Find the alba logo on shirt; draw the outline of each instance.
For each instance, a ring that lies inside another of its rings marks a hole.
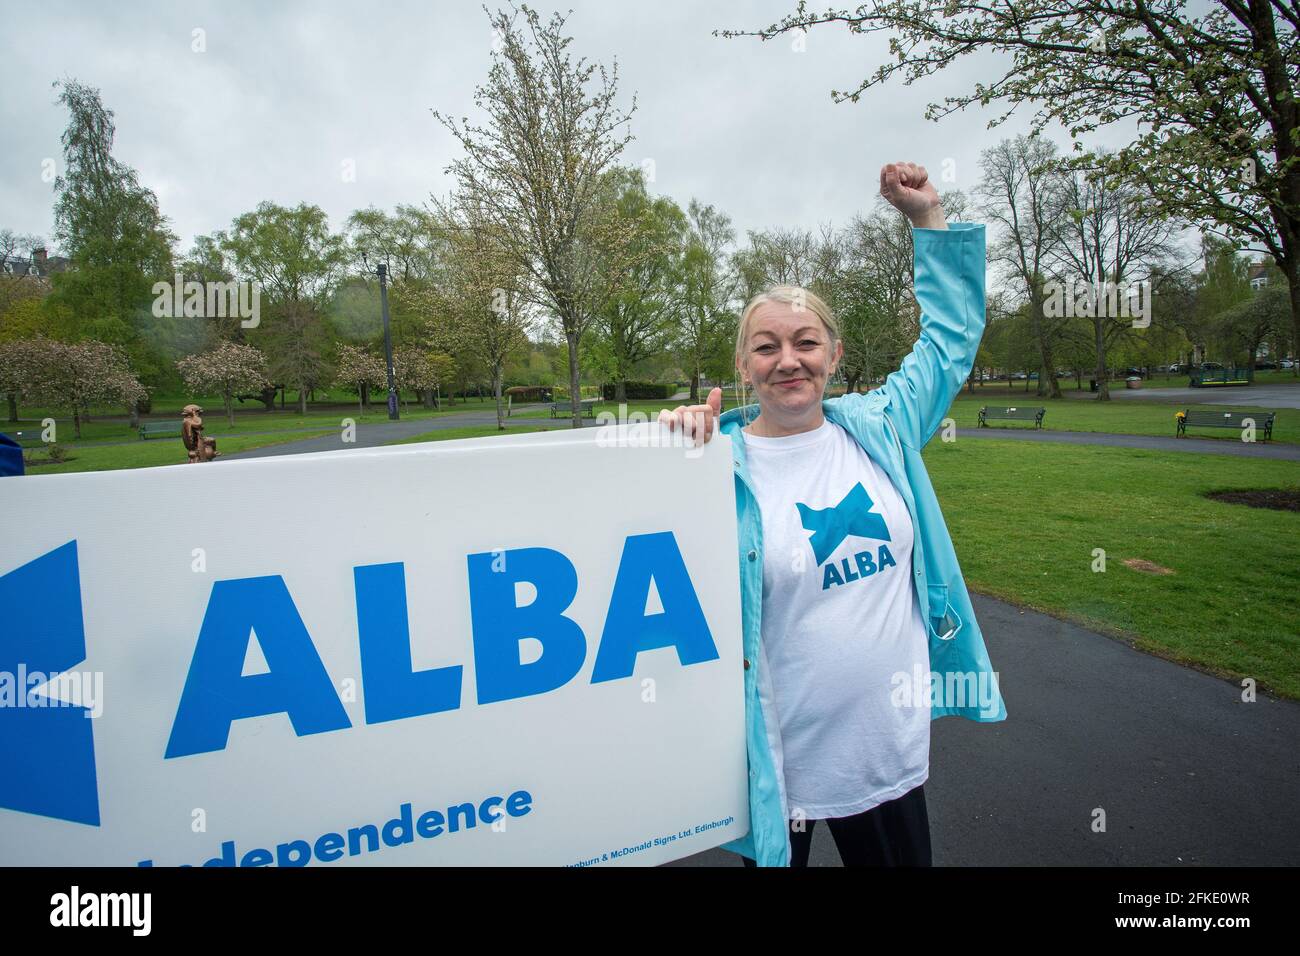
[[[804,529],[813,532],[809,540],[819,567],[847,537],[852,536],[892,540],[882,515],[873,511],[874,502],[859,481],[835,507],[824,509],[814,509],[803,503],[796,503]],[[851,558],[844,558],[837,564],[827,564],[823,573],[823,590],[865,578],[896,563],[887,546],[880,544],[874,557],[870,550],[859,552]]]

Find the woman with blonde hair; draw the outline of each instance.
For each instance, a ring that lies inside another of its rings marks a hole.
[[[743,855],[746,865],[806,867],[815,820],[825,819],[845,865],[931,865],[930,833],[923,789],[929,770],[930,720],[951,714],[986,723],[1007,716],[948,533],[921,456],[971,369],[985,324],[985,240],[983,224],[946,223],[937,193],[922,166],[896,162],[881,169],[881,194],[914,225],[914,291],[921,310],[920,338],[897,370],[875,391],[825,400],[826,388],[844,354],[839,328],[828,305],[807,289],[785,286],[770,289],[748,302],[739,322],[735,355],[736,375],[757,401],[721,415],[721,388],[712,389],[705,404],[661,411],[659,421],[704,443],[718,430],[731,437],[735,470],[742,605],[750,832],[723,847]]]

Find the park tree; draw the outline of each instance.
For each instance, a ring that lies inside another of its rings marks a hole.
[[[488,377],[495,404],[498,430],[505,429],[502,393],[507,362],[527,348],[534,321],[532,313],[531,274],[522,269],[495,215],[467,194],[436,202],[431,223],[440,241],[440,266],[438,282],[401,289],[399,297],[426,316],[429,346],[457,359],[453,368],[441,367],[437,381],[447,384],[469,367],[481,367]]]
[[[20,274],[17,270],[11,272],[5,267],[9,260],[27,260],[31,258],[34,250],[44,245],[37,236],[16,233],[11,229],[0,229],[0,318],[12,307],[22,301],[33,298],[40,298],[49,293],[49,283],[47,278]]]
[[[115,129],[112,112],[103,106],[99,91],[70,79],[54,84],[60,90],[59,101],[69,110],[69,122],[62,135],[63,171],[55,180],[54,236],[69,261],[66,269],[53,275],[52,305],[66,307],[77,319],[80,336],[121,345],[149,381],[158,382],[167,375],[162,354],[153,341],[156,326],[176,323],[174,319],[157,319],[150,312],[154,282],[172,279],[172,247],[176,241],[158,207],[154,193],[140,184],[136,172],[111,155]]]
[[[665,349],[676,331],[681,264],[688,231],[686,216],[671,198],[648,196],[641,170],[618,166],[606,174],[606,187],[615,194],[611,197],[619,216],[631,224],[636,265],[629,271],[625,285],[597,311],[593,323],[597,349],[603,358],[601,371],[614,383],[614,401],[626,402],[626,384],[641,363]]]
[[[338,354],[335,364],[335,375],[334,384],[356,390],[358,394],[359,410],[363,414],[369,402],[369,391],[371,387],[382,389],[386,387],[387,370],[385,360],[367,349],[350,344],[345,343],[338,345]]]
[[[341,280],[326,308],[326,314],[332,335],[337,340],[352,343],[376,343],[381,341],[383,333],[380,291],[377,282],[369,282],[365,277],[353,276]],[[389,302],[395,305],[397,301],[396,288]]]
[[[563,33],[565,17],[555,14],[544,24],[536,11],[521,5],[524,25],[516,24],[516,16],[501,10],[490,18],[496,37],[488,81],[476,90],[475,102],[487,114],[484,127],[457,121],[435,110],[434,114],[460,143],[466,155],[448,167],[464,200],[478,205],[496,226],[516,271],[528,275],[536,304],[551,311],[560,321],[568,351],[568,377],[572,395],[579,395],[579,341],[597,313],[620,288],[634,263],[633,230],[602,198],[601,177],[613,165],[632,136],[620,130],[635,109],[635,100],[626,115],[616,108],[617,69],[573,59],[568,49],[572,40]],[[574,404],[572,426],[581,427],[581,408]]]
[[[983,343],[993,357],[995,364],[1007,370],[1009,386],[1013,372],[1031,371],[1037,367],[1040,360],[1038,345],[1028,314],[1029,305],[1019,296],[995,295],[986,297],[986,327]],[[1025,378],[1025,387],[1027,392],[1029,379]]]
[[[886,297],[882,285],[870,271],[862,267],[855,267],[844,275],[837,287],[838,293],[835,308],[840,328],[840,337],[844,349],[840,369],[845,378],[846,392],[858,392],[860,383],[870,385],[877,377],[893,368],[906,343],[901,331],[898,315],[882,306]]]
[[[766,287],[782,285],[806,287],[814,281],[814,250],[815,238],[811,230],[788,228],[774,228],[769,230],[750,231],[747,236],[750,252],[747,264],[759,278],[759,287],[754,291],[759,292]]]
[[[211,283],[228,283],[236,278],[233,265],[221,244],[221,233],[196,237],[190,250],[177,264],[177,269],[185,283],[195,282],[205,287]],[[189,347],[183,349],[187,354],[226,341],[246,343],[243,319],[235,310],[229,310],[229,315],[206,315],[202,323],[193,323]]]
[[[1075,171],[1065,174],[1062,186],[1065,214],[1055,220],[1055,243],[1049,247],[1055,275],[1065,288],[1056,301],[1063,303],[1065,294],[1073,296],[1075,280],[1084,284],[1090,295],[1077,304],[1083,305],[1093,334],[1094,356],[1093,372],[1099,384],[1097,400],[1109,401],[1108,352],[1116,342],[1129,342],[1135,337],[1134,316],[1118,314],[1133,309],[1111,308],[1104,296],[1107,283],[1129,283],[1128,288],[1141,289],[1134,283],[1146,283],[1142,296],[1149,296],[1153,274],[1165,265],[1177,233],[1169,218],[1149,210],[1140,187],[1129,180],[1109,180]],[[1123,296],[1116,296],[1118,307]]]
[[[897,366],[908,347],[919,335],[919,312],[913,292],[913,237],[910,223],[882,198],[870,214],[855,216],[844,230],[852,267],[840,289],[835,305],[840,322],[845,354],[841,365],[849,391],[857,390],[859,382],[871,383],[877,377]],[[946,193],[943,199],[945,210],[955,200]]]
[[[1223,349],[1229,348],[1229,343],[1224,340],[1224,329],[1218,318],[1234,307],[1249,300],[1253,294],[1250,286],[1248,261],[1240,255],[1235,243],[1207,232],[1202,234],[1202,257],[1204,266],[1196,293],[1195,306],[1187,320],[1189,336],[1202,353],[1202,359],[1210,357],[1206,354],[1211,344]],[[1215,358],[1228,358],[1215,354]]]
[[[1300,7],[1292,0],[1207,0],[1193,16],[1186,0],[1017,0],[1013,3],[970,3],[957,0],[881,0],[870,5],[812,13],[801,1],[795,13],[760,31],[719,30],[725,36],[755,35],[768,39],[785,32],[839,22],[855,34],[885,33],[889,38],[889,60],[878,65],[856,89],[831,96],[856,102],[868,90],[900,74],[907,85],[974,53],[1002,54],[980,59],[993,74],[967,91],[928,106],[925,117],[936,120],[974,103],[1005,102],[1010,108],[988,125],[999,125],[1024,101],[1039,106],[1031,122],[1036,132],[1056,123],[1069,129],[1075,154],[1066,165],[1137,183],[1160,213],[1207,227],[1223,238],[1253,241],[1273,258],[1288,280],[1293,350],[1300,355],[1300,77]],[[1142,130],[1131,143],[1109,156],[1085,151],[1079,136],[1119,122],[1136,122]]]
[[[1258,290],[1248,299],[1230,307],[1215,318],[1220,338],[1228,348],[1232,365],[1244,354],[1244,365],[1253,377],[1257,353],[1261,346],[1280,326],[1284,326],[1288,317],[1288,292],[1282,283],[1267,285]]]
[[[230,427],[234,427],[233,398],[241,392],[258,392],[268,385],[265,356],[254,347],[232,342],[222,342],[209,350],[185,358],[177,362],[177,367],[187,387],[199,393],[215,392],[221,395]]]
[[[230,230],[218,234],[217,245],[240,280],[255,282],[260,290],[264,316],[257,329],[247,329],[247,341],[260,347],[268,357],[269,370],[273,380],[298,389],[299,414],[306,414],[307,393],[322,384],[327,376],[328,333],[322,315],[347,262],[345,238],[330,231],[328,217],[319,207],[303,204],[290,208],[264,201],[254,210],[235,219]]]
[[[0,343],[0,392],[6,396],[9,422],[18,423],[18,398],[28,393],[30,385],[41,379],[43,365],[48,357],[48,338],[33,336],[28,338],[17,338]]]
[[[18,395],[27,402],[70,411],[73,418],[75,438],[81,438],[81,425],[94,405],[116,404],[132,406],[147,397],[147,391],[131,370],[125,351],[119,346],[91,340],[68,343],[50,339],[28,339],[24,346],[9,345],[5,350],[18,353],[20,375]]]
[[[998,227],[988,245],[989,259],[1013,284],[1026,301],[1028,325],[1038,351],[1038,395],[1060,399],[1053,352],[1064,318],[1048,315],[1045,306],[1049,274],[1058,221],[1067,208],[1064,174],[1053,163],[1056,147],[1043,138],[1020,136],[1013,140],[1005,140],[981,153],[982,178],[976,189],[980,212]]]
[[[429,210],[419,206],[399,203],[392,214],[372,207],[352,213],[347,222],[347,241],[350,266],[354,271],[367,274],[373,273],[374,263],[383,262],[388,266],[390,281],[395,285],[434,278],[437,272],[439,252],[432,214]]]
[[[700,380],[702,375],[712,373],[714,377],[734,376],[734,341],[738,316],[733,307],[739,281],[729,256],[729,248],[735,243],[735,233],[728,215],[693,198],[688,205],[687,217],[689,229],[686,248],[682,261],[677,323],[678,335],[676,351],[690,377],[690,399],[693,404],[700,401]]]
[[[396,349],[394,355],[394,366],[395,386],[399,395],[405,390],[415,392],[426,407],[434,407],[435,390],[442,384],[439,367],[433,359],[429,350],[410,346]]]

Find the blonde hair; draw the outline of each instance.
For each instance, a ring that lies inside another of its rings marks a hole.
[[[826,302],[812,291],[799,286],[781,285],[771,287],[753,297],[746,305],[739,319],[735,349],[735,360],[740,361],[744,352],[751,317],[759,306],[768,303],[779,303],[792,305],[796,313],[808,308],[819,318],[828,334],[828,358],[834,355],[836,344],[840,339],[839,325],[831,309]],[[737,369],[736,383],[738,407],[744,408],[750,405],[747,388]],[[748,413],[742,416],[746,425],[754,418]]]

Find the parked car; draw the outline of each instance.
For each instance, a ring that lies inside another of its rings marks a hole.
[[[1274,370],[1278,368],[1277,363],[1266,360],[1265,361],[1257,362],[1254,367],[1257,370]]]
[[[1025,380],[1028,376],[1023,372],[1016,372],[1011,375],[1011,380]]]
[[[1209,371],[1210,370],[1223,370],[1225,366],[1220,363],[1214,362],[1205,362],[1200,365],[1201,370]]]
[[[1294,368],[1295,364],[1293,360],[1287,359],[1283,359],[1279,364],[1280,369],[1290,369]]]

